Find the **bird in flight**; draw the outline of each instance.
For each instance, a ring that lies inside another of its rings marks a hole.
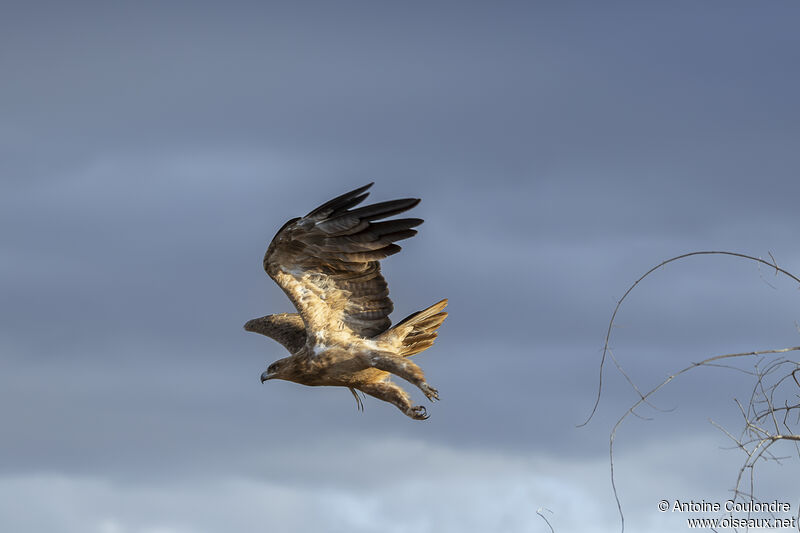
[[[356,208],[369,194],[371,183],[326,202],[303,217],[290,219],[274,236],[265,254],[263,265],[268,275],[282,288],[299,313],[274,314],[248,321],[244,326],[245,330],[265,335],[281,343],[292,355],[273,362],[261,376],[261,380],[282,379],[309,386],[347,386],[356,399],[359,410],[364,408],[357,391],[393,404],[409,417],[420,420],[429,418],[425,406],[413,405],[407,392],[388,378],[393,374],[417,386],[430,401],[439,400],[438,391],[428,384],[420,367],[407,358],[430,347],[437,335],[437,330],[446,317],[446,299],[407,317],[392,327],[389,315],[393,309],[386,281],[381,274],[379,261],[402,250],[396,242],[416,235],[415,227],[423,223],[421,218],[405,218],[374,222],[405,212],[418,204],[420,199],[408,198],[377,203]]]

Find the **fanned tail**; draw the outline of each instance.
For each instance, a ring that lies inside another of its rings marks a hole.
[[[448,300],[444,299],[423,310],[410,315],[388,330],[380,335],[381,340],[398,343],[398,354],[405,357],[414,355],[432,346],[437,335],[437,330],[448,315],[442,310],[448,305]]]

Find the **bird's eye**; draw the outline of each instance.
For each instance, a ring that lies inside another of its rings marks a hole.
[[[268,368],[268,372],[271,373],[275,372],[277,369],[277,365],[273,363]]]

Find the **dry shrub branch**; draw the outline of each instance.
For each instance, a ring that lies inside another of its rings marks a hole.
[[[743,428],[734,434],[712,421],[713,425],[723,431],[744,454],[745,459],[740,469],[733,489],[734,499],[746,498],[756,500],[754,471],[758,462],[769,460],[779,462],[790,457],[800,457],[800,362],[781,357],[775,359],[771,356],[800,350],[800,346],[718,355],[691,364],[669,376],[649,391],[642,392],[624,370],[609,347],[612,331],[618,311],[629,294],[649,275],[670,263],[698,255],[720,255],[736,257],[768,266],[775,271],[775,276],[782,275],[788,277],[800,284],[800,278],[778,266],[771,253],[770,261],[744,254],[725,251],[696,251],[668,259],[651,268],[632,284],[617,303],[608,326],[600,364],[597,395],[589,416],[579,427],[585,426],[593,417],[599,404],[603,385],[603,372],[607,359],[611,359],[617,369],[635,391],[639,398],[618,420],[610,431],[609,452],[612,488],[620,516],[622,532],[625,522],[614,474],[614,442],[617,430],[629,415],[642,416],[635,411],[644,404],[656,409],[649,401],[651,396],[681,375],[699,367],[719,367],[737,370],[752,375],[754,379],[754,387],[745,405],[735,399],[743,420]],[[774,454],[771,448],[775,443],[784,441],[794,444],[794,455],[781,457]],[[753,370],[745,370],[739,367],[727,365],[725,361],[743,358],[756,358]]]

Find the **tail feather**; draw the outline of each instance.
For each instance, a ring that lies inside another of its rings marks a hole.
[[[398,344],[398,354],[405,357],[414,355],[430,347],[437,336],[437,330],[448,315],[443,310],[449,301],[445,299],[425,309],[412,314],[381,335],[385,340],[392,341]]]

